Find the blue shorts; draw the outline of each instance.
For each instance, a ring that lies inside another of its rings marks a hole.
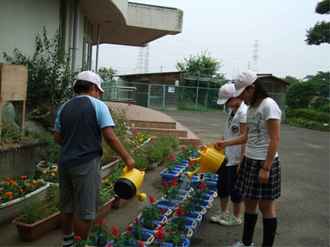
[[[226,166],[226,164],[223,164],[223,165],[219,170],[217,173],[219,175],[218,184],[218,194],[220,198],[226,198],[230,197],[233,203],[237,203],[241,202],[242,198],[240,194],[237,190],[234,189],[237,177],[237,165],[231,166]]]

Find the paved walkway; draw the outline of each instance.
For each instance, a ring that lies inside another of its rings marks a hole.
[[[322,132],[282,125],[281,132],[281,142],[279,151],[282,167],[282,196],[279,201],[278,217],[279,221],[275,245],[280,247],[285,246],[330,246],[330,155],[330,136],[329,132]],[[192,130],[201,138],[204,143],[213,142],[217,136],[221,136],[224,122],[224,114],[220,112],[184,112],[170,111],[166,113]],[[242,227],[223,227],[205,222],[200,231],[194,240],[192,246],[196,247],[209,246],[227,246],[233,239],[241,238]],[[255,234],[255,239],[257,246],[261,245],[262,227],[260,214]],[[211,211],[215,210],[215,206]]]

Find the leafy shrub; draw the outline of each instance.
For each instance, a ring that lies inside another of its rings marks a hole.
[[[330,124],[330,115],[329,113],[321,112],[315,110],[309,109],[289,109],[287,113],[288,118],[297,118],[304,119],[308,121],[313,121],[321,123],[326,123]]]
[[[54,213],[59,211],[59,195],[58,186],[52,185],[47,191],[46,197],[45,200],[42,200],[34,201],[30,204],[25,206],[22,213],[19,217],[20,221],[25,222],[23,223],[31,224],[35,222],[45,218],[53,214]]]
[[[311,129],[325,131],[330,131],[330,126],[327,124],[322,123],[310,120],[309,120],[302,118],[297,118],[291,117],[293,118],[288,118],[288,122],[290,126],[291,125],[299,127]]]
[[[71,95],[71,85],[74,75],[70,68],[69,57],[65,52],[61,43],[61,39],[58,31],[53,39],[48,38],[46,29],[44,28],[42,32],[35,37],[35,45],[36,49],[32,57],[25,56],[19,49],[14,49],[13,56],[3,52],[3,56],[6,62],[13,64],[22,64],[27,66],[28,72],[27,106],[29,110],[40,108],[42,113],[48,112],[50,113],[45,115],[52,120],[45,123],[50,123],[52,124],[45,127],[51,127],[53,122],[52,118],[55,114],[55,109]]]
[[[149,162],[145,153],[146,152],[144,152],[140,150],[139,152],[135,152],[133,155],[133,159],[135,160],[135,168],[139,169],[140,170],[145,170],[149,168]]]

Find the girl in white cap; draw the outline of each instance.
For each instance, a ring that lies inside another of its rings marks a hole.
[[[237,242],[234,247],[246,246],[255,246],[252,242],[254,230],[257,220],[257,207],[259,207],[263,217],[263,241],[262,246],[272,246],[274,241],[277,225],[275,200],[280,197],[281,190],[280,165],[277,151],[280,137],[280,129],[281,111],[276,102],[268,96],[262,85],[262,78],[258,78],[254,72],[245,72],[240,74],[239,78],[235,83],[236,90],[236,95],[243,99],[245,103],[249,106],[247,113],[247,130],[244,134],[237,138],[229,140],[221,140],[215,145],[219,148],[246,143],[246,148],[244,160],[242,161],[239,175],[235,187],[239,191],[243,197],[245,206],[244,227],[242,241]]]
[[[210,218],[211,221],[217,223],[228,226],[239,225],[243,222],[240,217],[241,207],[241,195],[234,188],[235,183],[239,169],[239,165],[244,153],[244,145],[237,145],[235,146],[225,147],[225,155],[228,162],[220,168],[218,172],[219,177],[218,184],[218,192],[220,200],[220,212]],[[247,108],[242,99],[234,96],[236,91],[233,83],[227,83],[219,89],[219,95],[217,103],[220,105],[225,105],[229,110],[224,131],[224,138],[225,140],[237,137],[244,133],[246,128],[246,116]],[[229,196],[233,204],[233,214],[229,214],[228,206]]]

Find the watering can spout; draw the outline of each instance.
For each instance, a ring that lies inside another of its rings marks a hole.
[[[212,143],[208,145],[205,145],[201,147],[200,148],[198,152],[199,152],[199,156],[198,158],[194,158],[189,160],[189,164],[192,165],[196,163],[200,163],[200,168],[195,170],[196,171],[188,172],[186,176],[190,177],[199,172],[201,173],[208,172],[216,173],[224,162],[225,160],[224,150],[217,150]]]

